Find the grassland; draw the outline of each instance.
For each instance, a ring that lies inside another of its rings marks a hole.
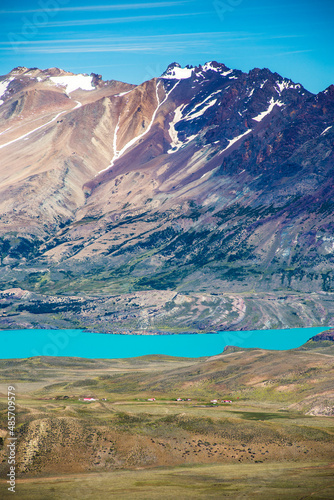
[[[234,499],[279,500],[283,499],[298,500],[310,498],[328,500],[334,497],[333,467],[325,463],[314,463],[306,462],[302,464],[290,464],[272,463],[268,465],[202,465],[146,470],[116,471],[104,473],[76,474],[24,480],[18,482],[19,500],[71,500],[75,498],[86,499],[153,500],[172,500],[178,497],[184,499],[218,499],[227,498]],[[2,496],[3,499],[12,498],[8,492]]]
[[[88,360],[76,358],[52,358],[44,357],[0,361],[0,471],[3,479],[8,468],[6,457],[6,392],[8,384],[15,385],[17,393],[18,441],[17,452],[18,466],[17,499],[111,498],[120,499],[192,498],[327,499],[334,498],[333,464],[334,460],[333,382],[334,374],[334,349],[332,341],[306,343],[302,348],[288,351],[267,351],[259,349],[230,349],[221,355],[194,359],[159,356],[113,360]],[[0,482],[1,498],[8,498],[4,479]],[[83,402],[85,396],[95,397],[96,401]],[[231,399],[233,403],[221,403],[221,399]]]

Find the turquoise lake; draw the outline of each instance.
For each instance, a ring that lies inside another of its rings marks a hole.
[[[298,347],[305,343],[309,338],[327,329],[329,327],[315,327],[311,328],[298,328],[286,330],[264,330],[225,332],[221,332],[214,334],[204,334],[194,335],[190,334],[168,335],[130,335],[89,333],[81,330],[0,330],[0,359],[26,358],[36,356],[66,356],[88,358],[121,358],[134,357],[152,354],[160,354],[185,357],[197,357],[215,355],[221,353],[226,345],[231,345],[248,348],[253,347],[276,350],[285,350]]]

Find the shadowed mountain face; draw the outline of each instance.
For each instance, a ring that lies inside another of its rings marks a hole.
[[[75,294],[79,292],[130,293],[152,290],[213,293],[277,292],[286,296],[286,292],[333,292],[333,263],[334,85],[317,95],[267,69],[254,69],[247,74],[215,62],[193,68],[171,64],[163,75],[137,86],[113,81],[104,82],[99,75],[74,75],[55,68],[46,70],[17,68],[0,80],[0,215],[1,288],[10,286],[49,294],[60,293]]]

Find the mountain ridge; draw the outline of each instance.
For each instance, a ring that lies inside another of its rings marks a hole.
[[[255,68],[247,74],[211,60],[203,66],[183,67],[173,62],[161,76],[136,85],[112,81],[103,82],[101,75],[77,75],[58,69],[16,68],[0,80],[0,151],[1,166],[0,239],[0,288],[24,288],[41,296],[95,294],[135,294],[155,290],[192,294],[235,293],[275,294],[277,308],[280,295],[298,294],[309,320],[299,318],[301,324],[333,324],[330,310],[318,314],[325,306],[324,295],[333,293],[333,150],[334,85],[316,95],[307,91],[303,86],[266,69]],[[308,310],[309,292],[314,292],[317,314]],[[284,326],[295,325],[292,320],[284,320]]]

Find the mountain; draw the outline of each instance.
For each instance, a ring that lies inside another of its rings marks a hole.
[[[160,76],[136,86],[116,81],[103,81],[101,75],[77,75],[55,68],[44,70],[19,67],[0,79],[0,214],[0,284],[2,291],[3,327],[73,325],[107,331],[195,331],[323,325],[333,324],[333,261],[334,85],[314,96],[302,86],[267,69],[253,69],[247,74],[216,62],[209,62],[202,66],[182,68],[175,62]]]

